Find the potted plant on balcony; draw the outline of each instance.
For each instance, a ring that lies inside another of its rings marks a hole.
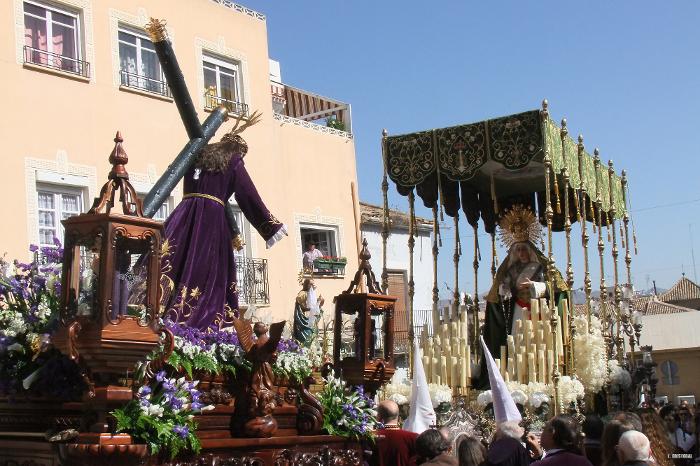
[[[331,273],[340,275],[343,274],[348,260],[344,257],[324,256],[314,261],[314,266],[318,271]]]

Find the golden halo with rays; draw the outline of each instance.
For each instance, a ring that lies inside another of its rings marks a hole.
[[[509,249],[516,243],[528,241],[536,245],[541,236],[541,227],[534,212],[529,208],[522,205],[515,205],[506,211],[499,221],[499,239],[504,246]]]

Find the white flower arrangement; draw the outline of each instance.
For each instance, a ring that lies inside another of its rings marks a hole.
[[[490,390],[486,390],[479,394],[477,398],[477,403],[481,408],[485,408],[489,404],[493,402],[492,391]]]
[[[392,395],[387,398],[390,400],[396,402],[399,406],[404,405],[409,403],[409,398],[406,396],[402,394],[398,393],[393,393]]]
[[[587,316],[583,315],[574,316],[574,325],[576,332],[574,343],[574,349],[577,367],[577,374],[586,391],[592,393],[598,393],[608,381],[608,372],[607,358],[604,340],[601,329],[602,328],[600,320],[597,316],[591,314],[591,324],[589,329]]]
[[[524,406],[528,401],[529,397],[526,395],[524,391],[520,390],[516,390],[510,393],[513,400],[516,404],[519,404]]]
[[[14,310],[7,309],[0,311],[0,323],[3,329],[2,331],[6,337],[15,337],[18,335],[23,334],[28,332],[29,328],[24,316],[19,312]]]
[[[528,403],[532,408],[536,409],[540,408],[544,404],[550,404],[550,397],[546,393],[540,392],[535,392],[530,395],[528,399]]]
[[[411,386],[408,377],[408,371],[404,368],[397,368],[389,383],[385,385],[383,393],[384,393],[384,399],[390,399],[400,405],[407,404],[411,395]]]
[[[585,394],[584,386],[579,379],[568,376],[562,376],[559,381],[559,394],[561,401],[565,406],[571,403],[583,398]]]
[[[307,377],[311,375],[314,367],[320,365],[320,357],[316,357],[316,355],[310,348],[302,347],[299,352],[285,351],[279,353],[273,368],[277,374],[296,379],[300,382]]]
[[[630,374],[627,370],[620,366],[617,360],[612,359],[608,361],[608,365],[610,380],[610,384],[615,387],[619,387],[623,389],[629,388],[632,382],[632,379]]]
[[[452,390],[449,386],[440,384],[430,383],[428,386],[431,400],[434,408],[437,408],[440,404],[445,403],[451,403],[452,399]]]

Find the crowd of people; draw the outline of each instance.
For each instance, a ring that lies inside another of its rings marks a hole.
[[[692,406],[685,404],[678,406],[650,407],[614,413],[606,423],[597,415],[587,415],[582,423],[577,422],[574,417],[566,415],[555,416],[548,421],[539,436],[525,432],[519,423],[510,421],[498,424],[493,438],[481,440],[463,435],[454,440],[446,429],[429,429],[419,434],[402,430],[399,423],[399,406],[387,399],[378,405],[378,418],[384,427],[378,432],[373,462],[375,466],[402,466],[425,465],[460,466],[631,466],[655,465],[662,466],[680,466],[700,464],[700,453],[698,449],[698,436],[700,432],[700,409],[696,415]]]

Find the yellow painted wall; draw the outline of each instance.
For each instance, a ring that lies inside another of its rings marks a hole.
[[[665,385],[664,378],[659,366],[656,369],[659,380],[657,387],[657,396],[668,396],[669,402],[675,404],[677,396],[692,395],[696,396],[696,403],[700,403],[700,348],[693,348],[653,351],[653,360],[660,365],[665,361],[670,360],[676,363],[678,367],[678,384],[672,385]]]
[[[167,20],[176,53],[201,121],[209,114],[204,109],[201,62],[197,43],[215,51],[234,51],[243,63],[244,89],[250,109],[263,112],[263,122],[244,133],[250,149],[245,161],[262,197],[275,216],[289,227],[290,236],[268,251],[261,237],[254,238],[252,257],[268,258],[271,310],[276,317],[291,318],[294,298],[298,290],[297,275],[301,265],[301,246],[295,226],[295,217],[312,215],[338,219],[341,238],[340,254],[348,257],[348,277],[357,268],[357,252],[350,183],[357,182],[353,139],[338,135],[325,133],[273,118],[270,90],[266,21],[207,0],[66,0],[62,3],[82,10],[83,36],[86,40],[84,58],[90,61],[91,79],[87,82],[22,66],[21,49],[23,42],[22,0],[6,0],[0,4],[0,22],[3,30],[10,32],[0,44],[1,99],[0,138],[3,142],[0,215],[4,224],[0,232],[0,252],[6,252],[9,258],[26,258],[28,244],[37,239],[35,229],[35,190],[30,173],[37,164],[46,167],[80,165],[97,176],[84,199],[87,208],[105,180],[109,169],[107,162],[115,132],[121,130],[129,160],[127,167],[133,178],[154,182],[188,140],[174,103],[121,90],[114,79],[118,69],[115,18],[146,20],[151,16]],[[318,279],[320,289],[330,306],[331,297],[347,286],[347,279]],[[220,129],[217,139],[234,124],[230,121]],[[312,180],[310,168],[323,175]],[[176,202],[182,194],[178,186]]]

